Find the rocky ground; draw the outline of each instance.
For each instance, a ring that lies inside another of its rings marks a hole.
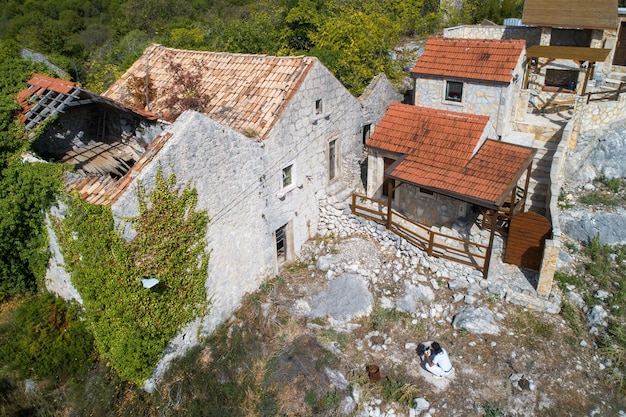
[[[275,288],[267,310],[275,309],[275,314],[295,317],[307,323],[301,331],[314,337],[335,355],[337,365],[312,379],[341,392],[339,411],[345,415],[376,416],[481,416],[487,415],[526,416],[626,416],[626,406],[614,387],[605,383],[606,365],[593,342],[592,332],[574,333],[559,314],[561,296],[556,288],[549,300],[537,298],[532,310],[513,302],[532,298],[532,274],[502,263],[498,255],[493,259],[489,279],[485,280],[477,270],[428,256],[378,225],[352,216],[346,203],[330,202],[323,211],[322,238],[313,241],[303,250],[299,262],[284,271],[285,284]],[[419,342],[435,339],[449,351],[455,370],[449,379],[436,379],[422,369],[415,349]],[[366,366],[378,365],[383,378],[401,381],[411,387],[411,396],[419,399],[414,407],[385,401],[367,380]],[[589,330],[603,324],[599,321],[589,323]],[[503,247],[498,239],[496,251]]]

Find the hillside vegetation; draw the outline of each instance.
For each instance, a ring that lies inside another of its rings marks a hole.
[[[65,1],[45,0],[18,1],[8,0],[0,11],[0,38],[17,42],[20,47],[26,47],[48,55],[52,61],[70,74],[72,78],[95,92],[101,92],[135,60],[149,43],[154,42],[177,48],[260,54],[295,55],[304,54],[316,56],[354,93],[358,95],[377,73],[384,70],[391,79],[400,77],[402,67],[391,59],[390,52],[403,36],[426,36],[439,30],[444,24],[475,23],[487,19],[500,23],[504,17],[520,17],[523,0],[467,0],[460,10],[439,7],[439,0],[217,0],[124,0]]]

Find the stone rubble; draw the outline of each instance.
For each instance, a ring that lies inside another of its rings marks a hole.
[[[350,236],[361,236],[372,239],[380,244],[383,249],[394,254],[395,261],[378,266],[365,258],[350,265],[338,263],[338,256],[321,256],[318,261],[318,268],[323,271],[328,270],[327,279],[339,275],[343,272],[357,273],[369,280],[371,284],[378,284],[383,280],[390,278],[396,283],[403,278],[406,288],[406,296],[397,302],[396,308],[402,311],[415,311],[415,306],[411,303],[430,304],[434,299],[436,294],[442,294],[444,286],[452,292],[448,305],[455,304],[478,305],[482,298],[496,298],[537,311],[543,311],[557,314],[560,310],[560,298],[554,293],[547,298],[538,295],[530,281],[518,267],[502,263],[501,256],[504,244],[501,237],[496,234],[494,241],[494,250],[488,278],[484,279],[481,271],[459,263],[428,256],[425,252],[387,229],[384,225],[353,215],[347,201],[340,202],[331,197],[327,200],[321,202],[319,233],[320,237],[333,237],[346,238]],[[469,231],[464,229],[462,225],[456,224],[451,228],[442,227],[440,230],[447,235],[463,237],[482,242],[488,240],[489,232],[472,225]],[[443,313],[435,311],[435,315]]]
[[[465,265],[429,256],[423,251],[379,224],[353,215],[348,203],[331,198],[321,202],[319,233],[322,239],[311,242],[311,246],[302,249],[301,260],[316,259],[316,265],[310,268],[322,271],[329,282],[328,289],[296,301],[291,312],[298,316],[327,317],[329,324],[339,331],[347,331],[350,320],[371,312],[375,300],[384,308],[410,313],[416,319],[431,319],[441,323],[447,323],[460,331],[494,335],[500,332],[498,321],[505,319],[504,313],[498,309],[498,304],[509,302],[535,310],[553,313],[560,312],[560,298],[554,293],[547,299],[538,295],[526,275],[516,267],[501,262],[503,243],[500,237],[496,236],[489,276],[485,280],[481,271]],[[372,398],[360,403],[361,392],[358,385],[352,385],[352,393],[342,400],[339,409],[343,415],[353,415],[360,406],[357,416],[396,417],[398,412],[392,404],[382,405],[380,398]],[[377,331],[373,331],[355,342],[358,351],[387,352],[394,344],[393,337]],[[489,237],[489,232],[472,225],[470,230],[457,224],[452,228],[441,228],[445,234],[483,242]],[[436,411],[424,398],[415,398],[410,417],[426,417],[434,415]],[[520,374],[511,376],[512,385],[522,390],[534,391],[535,384]],[[342,238],[335,250],[327,254],[328,237]],[[414,351],[416,343],[407,343],[403,348]],[[393,292],[390,287],[400,289],[399,293]],[[568,297],[575,297],[571,291]]]

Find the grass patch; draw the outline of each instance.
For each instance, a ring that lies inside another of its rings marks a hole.
[[[525,312],[522,312],[514,316],[511,323],[512,327],[516,334],[525,336],[525,343],[530,348],[536,348],[545,341],[553,340],[555,334],[555,330],[553,325],[544,321],[534,313],[530,311]]]

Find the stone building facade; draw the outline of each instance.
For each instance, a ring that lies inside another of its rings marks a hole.
[[[134,232],[124,219],[138,215],[138,203],[135,190],[140,181],[148,190],[154,185],[156,170],[175,174],[179,185],[192,184],[198,191],[198,209],[206,210],[210,218],[206,237],[210,254],[207,288],[211,308],[207,316],[190,323],[171,343],[155,374],[157,379],[171,359],[183,353],[202,336],[211,332],[237,309],[245,295],[256,290],[264,279],[277,273],[281,264],[294,259],[305,242],[317,235],[320,221],[320,204],[331,198],[344,199],[361,186],[364,127],[376,125],[391,102],[402,99],[383,74],[377,77],[359,101],[314,57],[273,57],[174,50],[153,45],[148,53],[105,93],[107,99],[123,102],[129,91],[128,80],[149,78],[156,93],[151,106],[155,113],[165,114],[166,107],[160,107],[159,94],[168,94],[172,77],[164,60],[202,66],[207,79],[198,81],[196,88],[207,101],[202,112],[187,110],[174,120],[164,133],[153,141],[129,173],[115,182],[110,179],[88,179],[70,184],[85,200],[99,204],[109,204],[127,240],[133,238]],[[50,278],[50,287],[62,294],[68,284],[58,272],[59,279]],[[150,74],[140,72],[149,67]],[[140,62],[149,59],[149,66]]]
[[[524,70],[523,66],[525,55],[522,41],[492,40],[479,39],[473,40],[463,39],[444,38],[428,40],[424,54],[418,61],[412,73],[414,80],[414,105],[465,113],[490,116],[498,137],[506,136],[511,130],[511,122],[515,119],[520,91],[522,86]],[[487,68],[491,65],[503,72],[501,77]],[[472,71],[471,67],[479,68]]]

